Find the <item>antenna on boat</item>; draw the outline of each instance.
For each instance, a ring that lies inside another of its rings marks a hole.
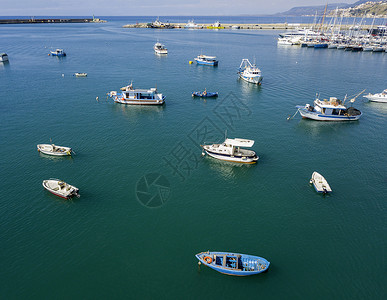
[[[227,128],[225,131],[225,141],[227,138]]]

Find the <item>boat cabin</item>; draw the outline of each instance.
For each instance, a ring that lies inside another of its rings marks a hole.
[[[146,99],[151,100],[155,99],[158,100],[162,100],[162,94],[157,93],[157,89],[156,88],[152,88],[150,89],[133,89],[127,90],[122,93],[124,97],[124,98],[128,99],[139,100]]]
[[[314,109],[318,112],[319,112],[326,115],[343,115],[346,113],[347,109],[342,103],[343,102],[335,97],[330,97],[329,101],[328,99],[321,100],[317,99],[314,101],[315,105]],[[306,107],[309,111],[313,111],[313,106],[308,105],[307,103]]]
[[[216,56],[215,56],[200,55],[196,58],[199,60],[210,62],[216,62],[217,60],[216,61]]]
[[[3,62],[8,61],[8,55],[5,53],[0,53],[0,62]]]

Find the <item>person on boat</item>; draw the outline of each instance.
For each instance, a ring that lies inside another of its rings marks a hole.
[[[206,96],[207,94],[206,88],[203,93],[203,96]]]

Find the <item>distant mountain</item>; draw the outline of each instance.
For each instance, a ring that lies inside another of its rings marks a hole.
[[[325,4],[320,6],[309,6],[295,7],[287,11],[281,13],[275,14],[278,16],[298,16],[313,15],[317,12],[318,15],[320,15],[324,12],[325,8]],[[360,0],[352,4],[342,3],[340,3],[328,4],[327,9],[327,11],[330,11],[336,9],[336,8],[343,9],[357,6],[364,3],[369,2],[378,2],[381,0]]]
[[[286,16],[295,16],[314,15],[317,10],[317,14],[321,15],[324,11],[325,9],[325,5],[320,5],[322,6],[307,6],[295,7],[287,11],[280,13],[279,13],[275,15]],[[344,3],[337,3],[335,4],[328,4],[327,9],[328,10],[336,9],[336,7],[340,8],[344,8],[348,7],[348,4]]]

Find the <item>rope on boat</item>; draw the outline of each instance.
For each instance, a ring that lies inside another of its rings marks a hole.
[[[298,108],[296,112],[292,117],[288,117],[287,119],[288,121],[295,117],[295,115],[299,112]]]

